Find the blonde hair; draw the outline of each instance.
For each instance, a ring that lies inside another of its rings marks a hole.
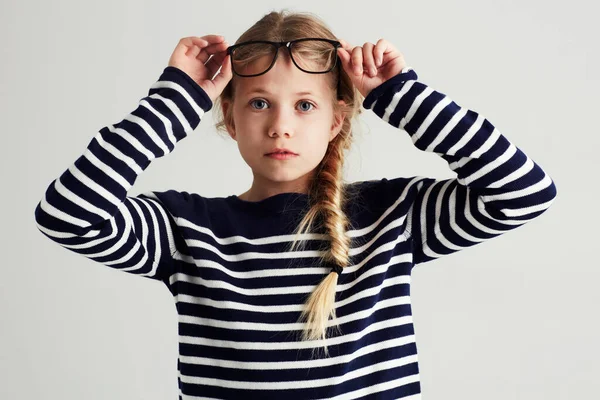
[[[334,113],[341,112],[346,115],[340,131],[334,139],[330,141],[323,159],[317,167],[308,189],[308,195],[310,207],[298,225],[290,250],[293,251],[300,246],[299,236],[311,230],[313,226],[324,229],[329,240],[329,247],[325,248],[320,261],[330,267],[334,265],[344,267],[350,265],[350,251],[351,240],[346,231],[351,224],[344,211],[344,207],[354,195],[344,183],[342,175],[345,155],[344,151],[349,149],[353,138],[351,120],[360,114],[363,97],[354,86],[350,78],[341,66],[328,73],[328,83],[332,90],[332,104]],[[315,37],[338,40],[322,20],[314,14],[305,12],[289,12],[285,10],[273,11],[265,15],[239,37],[236,43],[252,40],[287,41],[298,38]],[[307,322],[301,336],[303,340],[326,339],[329,316],[336,319],[335,308],[335,299],[338,274],[331,270],[323,279],[308,298],[299,320]],[[227,115],[223,115],[222,101],[232,102],[235,94],[235,81],[240,78],[234,74],[231,80],[216,101],[214,109],[217,130],[226,130],[227,125],[233,125],[232,107],[228,107]],[[339,90],[336,90],[339,75],[340,81]],[[256,58],[256,53],[247,57]],[[323,348],[328,355],[326,344]],[[345,101],[341,105],[338,100]]]

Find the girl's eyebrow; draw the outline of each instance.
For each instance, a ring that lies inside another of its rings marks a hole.
[[[260,93],[267,94],[271,94],[270,92],[265,89],[261,88],[251,88],[247,93],[248,95],[254,93]],[[313,92],[309,91],[301,91],[303,92],[298,92],[294,94],[296,95],[314,95]]]

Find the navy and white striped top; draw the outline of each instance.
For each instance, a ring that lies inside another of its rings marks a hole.
[[[359,196],[345,207],[351,222],[352,262],[339,277],[335,307],[341,332],[332,331],[326,340],[330,357],[311,357],[312,349],[323,345],[322,341],[300,341],[302,324],[297,322],[306,298],[331,269],[316,263],[327,237],[319,231],[304,236],[309,244],[302,251],[287,252],[294,230],[308,206],[306,193],[281,193],[257,202],[244,201],[235,196],[213,198],[172,190],[126,196],[136,179],[154,159],[172,152],[176,144],[194,131],[213,104],[205,92],[184,71],[168,66],[134,111],[117,124],[102,127],[79,158],[49,186],[34,212],[39,231],[61,246],[111,268],[161,281],[173,295],[178,315],[179,351],[178,367],[179,398],[344,399],[368,398],[389,399],[419,399],[421,390],[410,293],[412,267],[496,237],[535,218],[548,209],[557,194],[554,182],[539,166],[497,130],[483,115],[455,104],[449,97],[420,82],[410,66],[369,93],[362,104],[388,123],[407,132],[418,149],[438,153],[458,176],[454,179],[438,180],[419,176],[356,182],[346,186]]]

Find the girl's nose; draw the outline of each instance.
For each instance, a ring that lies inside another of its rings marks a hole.
[[[292,136],[292,126],[291,120],[292,116],[288,114],[285,110],[277,109],[274,108],[273,111],[272,118],[270,122],[269,131],[269,136],[277,135],[280,136]]]

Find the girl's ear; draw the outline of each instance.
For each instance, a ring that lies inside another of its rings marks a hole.
[[[341,111],[334,114],[334,122],[332,126],[331,127],[330,137],[329,141],[333,140],[341,130],[343,126],[343,123],[347,115],[343,112]],[[338,100],[338,103],[342,105],[346,105],[345,104],[344,100]]]
[[[235,126],[233,122],[233,118],[232,115],[227,114],[233,112],[232,107],[232,103],[228,100],[224,100],[221,102],[222,108],[222,112],[226,127],[229,134],[232,138],[232,139],[236,140],[236,137]],[[230,123],[229,125],[228,121],[232,121],[231,125]]]

